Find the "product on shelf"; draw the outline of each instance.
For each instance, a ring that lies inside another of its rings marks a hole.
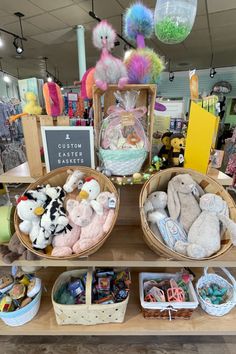
[[[30,274],[26,274],[18,270],[14,277],[6,275],[0,278],[0,283],[4,285],[8,284],[6,287],[1,289],[0,300],[0,317],[4,322],[10,326],[17,326],[22,325],[30,321],[37,313],[39,309],[41,297],[42,288],[41,279],[34,276]]]
[[[198,306],[197,297],[192,284],[192,276],[187,273],[180,272],[175,274],[165,273],[140,273],[139,278],[140,298],[143,316],[146,318],[158,318],[169,319],[182,318],[189,319],[194,311]]]
[[[48,82],[43,85],[43,94],[45,102],[46,110],[47,114],[53,117],[61,116],[63,111],[64,105],[64,103],[60,87],[54,82]]]
[[[52,300],[57,322],[59,325],[72,324],[93,325],[103,323],[123,322],[129,298],[129,289],[131,281],[130,274],[127,270],[111,269],[97,269],[94,271],[78,270],[68,271],[60,275],[53,286],[52,295]]]
[[[157,0],[155,10],[154,24],[155,28],[155,33],[158,39],[164,43],[169,44],[175,44],[180,43],[185,40],[190,33],[192,29],[195,19],[197,8],[197,0]]]
[[[119,200],[117,192],[111,181],[101,173],[86,167],[75,168],[62,168],[52,172],[41,179],[44,184],[39,185],[41,180],[30,186],[23,196],[18,199],[17,210],[17,217],[15,221],[16,230],[20,239],[29,250],[38,255],[49,258],[69,258],[92,253],[101,246],[110,233],[114,225],[118,212]],[[6,261],[10,261],[14,255],[9,254]],[[47,177],[50,181],[51,185],[47,184]],[[53,180],[55,177],[55,184]]]
[[[11,116],[9,120],[12,122],[21,117],[27,115],[38,115],[42,113],[42,107],[38,104],[37,100],[37,96],[32,92],[26,92],[25,95],[26,104],[23,107],[23,113],[21,113]]]
[[[140,197],[140,209],[144,238],[149,246],[155,251],[169,257],[182,260],[187,259],[196,260],[216,258],[229,250],[232,244],[236,244],[235,204],[226,191],[210,178],[195,171],[182,168],[171,168],[160,172],[152,176],[143,187]],[[168,197],[166,197],[166,190]]]

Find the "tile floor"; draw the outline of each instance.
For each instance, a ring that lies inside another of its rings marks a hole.
[[[5,337],[0,337],[0,354],[7,354],[69,354],[108,354],[112,353],[121,354],[127,353],[128,354],[236,354],[236,336],[225,337],[221,336],[216,337],[212,336],[200,337],[196,336],[170,337],[95,337],[82,337],[78,336],[70,337],[12,337],[7,336]]]

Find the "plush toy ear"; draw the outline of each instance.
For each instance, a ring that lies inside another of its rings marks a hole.
[[[180,214],[180,203],[177,191],[175,189],[173,180],[168,183],[167,196],[168,194],[168,208],[170,216],[172,219],[177,220]]]

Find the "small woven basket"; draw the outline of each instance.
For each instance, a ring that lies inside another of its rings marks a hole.
[[[10,312],[0,312],[0,317],[3,321],[3,322],[9,326],[20,326],[25,324],[30,321],[35,317],[39,310],[40,306],[42,291],[42,289],[36,296],[29,304],[22,308],[16,311]]]
[[[29,186],[26,191],[30,189],[35,189],[38,185],[49,184],[52,186],[63,186],[68,176],[67,171],[69,169],[75,170],[78,169],[85,174],[86,177],[94,177],[98,181],[100,185],[101,191],[108,191],[112,193],[116,196],[116,206],[114,215],[113,222],[109,231],[103,235],[102,239],[98,243],[78,254],[73,254],[69,256],[61,257],[52,256],[48,254],[46,254],[39,250],[35,250],[32,246],[29,236],[21,232],[19,228],[19,224],[21,221],[16,211],[14,217],[14,223],[16,232],[22,244],[29,250],[39,256],[50,259],[69,259],[83,257],[92,254],[98,250],[103,244],[109,236],[115,224],[118,215],[119,207],[119,196],[117,190],[111,181],[106,176],[99,172],[91,168],[82,166],[73,166],[69,167],[64,167],[56,169],[47,174],[40,178],[34,183]]]
[[[231,284],[226,280],[222,277],[214,273],[208,273],[208,267],[204,267],[204,274],[198,281],[196,285],[196,289],[200,304],[201,308],[210,315],[215,316],[223,316],[231,311],[235,307],[236,303],[236,283],[235,279],[231,274],[226,268],[220,268],[228,277],[232,284]],[[227,302],[220,305],[217,305],[206,302],[199,294],[199,289],[205,286],[212,284],[213,283],[217,284],[221,287],[228,288],[227,294],[228,298]]]
[[[61,274],[56,281],[53,287],[52,292],[52,301],[57,323],[60,325],[76,324],[85,325],[92,325],[108,323],[120,323],[124,321],[125,314],[127,306],[129,300],[129,296],[123,301],[119,303],[111,304],[92,304],[92,298],[91,300],[92,290],[92,275],[93,273],[91,269],[87,270],[82,270],[78,270],[68,271]],[[61,286],[69,281],[73,277],[78,277],[86,273],[87,273],[86,284],[86,304],[64,305],[56,303],[54,299],[54,295]]]
[[[99,157],[103,163],[106,169],[110,170],[113,175],[123,176],[127,175],[131,175],[141,170],[143,164],[147,157],[148,152],[144,149],[124,150],[107,150],[100,148],[99,151]]]
[[[143,236],[145,241],[150,248],[159,255],[172,259],[185,260],[193,260],[197,261],[199,260],[178,253],[167,246],[163,241],[161,235],[155,235],[149,227],[143,207],[146,200],[149,194],[155,191],[167,191],[168,182],[175,176],[181,174],[190,174],[194,181],[195,181],[201,186],[205,193],[213,193],[222,197],[222,199],[226,201],[229,209],[230,218],[236,222],[236,207],[234,201],[225,189],[213,179],[194,170],[182,168],[171,168],[162,171],[155,174],[144,184],[140,194],[139,201],[141,220],[141,224],[143,232]],[[221,236],[221,247],[219,251],[211,256],[201,259],[202,260],[214,259],[226,253],[232,246],[232,241],[229,232],[227,231]]]
[[[189,284],[189,291],[190,301],[186,302],[148,302],[144,301],[144,294],[143,283],[145,280],[158,279],[160,280],[165,279],[169,279],[176,278],[176,274],[166,273],[139,273],[139,283],[140,299],[142,311],[144,318],[169,319],[167,320],[180,319],[190,319],[193,312],[198,307],[198,303],[197,296],[195,292],[194,288],[191,282]]]

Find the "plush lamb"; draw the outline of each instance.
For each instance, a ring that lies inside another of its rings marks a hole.
[[[211,193],[207,193],[200,198],[200,207],[202,211],[191,227],[188,234],[188,242],[186,243],[179,241],[175,244],[175,250],[180,253],[186,255],[190,257],[199,259],[203,258],[208,257],[215,253],[220,249],[221,245],[221,234],[220,221],[228,229],[231,234],[234,243],[236,243],[236,224],[228,218],[229,213],[227,203],[219,196]]]
[[[68,177],[65,184],[64,183],[63,189],[64,189],[66,193],[72,193],[77,187],[77,189],[81,189],[83,182],[84,173],[78,170],[67,170],[68,176]]]
[[[179,174],[171,179],[168,184],[168,188],[167,192],[168,196],[168,208],[170,216],[173,219],[179,221],[187,233],[193,223],[197,218],[201,212],[198,201],[199,197],[205,193],[201,188],[192,178],[189,174]]]

